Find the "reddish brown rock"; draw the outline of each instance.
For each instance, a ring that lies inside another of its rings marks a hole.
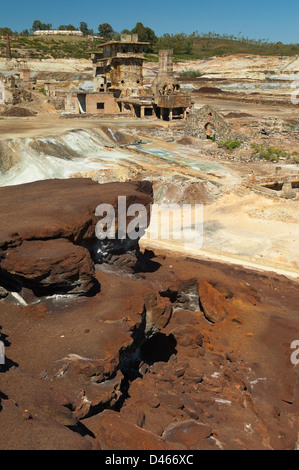
[[[2,275],[11,275],[23,285],[34,290],[45,290],[50,289],[56,292],[69,292],[79,294],[85,293],[89,291],[93,288],[95,283],[94,278],[95,273],[94,264],[87,249],[74,245],[70,242],[64,239],[36,241],[25,241],[19,246],[13,249],[7,250],[6,257],[1,264]]]
[[[120,414],[115,412],[106,410],[98,418],[97,423],[98,431],[96,437],[96,442],[94,446],[95,450],[176,450],[175,446],[167,442],[150,432],[142,429],[136,425],[132,425],[122,418]]]
[[[200,283],[199,288],[199,296],[200,300],[206,319],[212,323],[217,323],[223,320],[231,313],[233,313],[233,308],[229,302],[224,295],[217,290],[210,284],[205,281]]]
[[[1,216],[0,235],[0,248],[4,250],[6,244],[14,246],[20,244],[25,240],[38,240],[56,238],[66,238],[78,244],[84,240],[95,239],[95,227],[98,219],[95,215],[96,207],[102,203],[110,204],[117,210],[118,195],[126,196],[128,205],[135,203],[144,204],[148,209],[152,199],[152,188],[150,183],[146,181],[136,182],[99,184],[89,179],[79,178],[64,180],[55,179],[19,185],[17,186],[0,188],[0,212]]]
[[[5,424],[5,430],[0,431],[0,449],[11,450],[59,450],[91,450],[91,443],[85,438],[67,428],[49,417],[33,414],[29,420],[24,417],[24,410],[18,406],[11,400],[5,400],[1,414],[1,422]],[[25,416],[28,416],[27,411]]]
[[[60,299],[42,298],[37,306],[35,298],[30,308],[17,304],[10,296],[0,301],[2,335],[0,339],[5,341],[7,364],[1,371],[0,449],[78,449],[101,446],[96,437],[103,428],[100,441],[105,448],[136,449],[140,446],[171,446],[175,449],[187,448],[181,442],[166,442],[163,434],[171,424],[189,421],[208,426],[212,433],[212,437],[200,437],[193,446],[193,433],[188,436],[187,449],[292,449],[296,447],[298,427],[298,372],[290,360],[292,341],[299,336],[298,313],[298,283],[276,274],[260,273],[246,269],[202,260],[183,260],[179,257],[159,257],[162,266],[157,270],[129,276],[112,266],[98,266],[95,275],[102,284],[101,294],[93,297]],[[213,279],[213,286],[224,295],[234,298],[228,301],[237,311],[239,323],[234,322],[234,315],[212,327],[201,312],[174,308],[174,313],[169,318],[158,309],[176,301],[176,290],[166,287],[189,282],[196,273],[196,283]],[[148,312],[156,312],[157,330],[154,324],[145,336],[146,316],[144,305],[147,294],[151,294],[146,301]],[[183,347],[170,333],[178,328],[179,342],[190,335],[192,341]],[[261,299],[253,304],[253,297],[244,292],[244,282]],[[115,410],[111,419],[102,421],[108,410]],[[195,340],[198,331],[204,336],[203,344]],[[24,410],[28,410],[32,419],[24,419]],[[245,336],[252,331],[253,337]],[[112,429],[105,426],[109,421]]]
[[[150,293],[145,297],[145,301],[144,308],[145,306],[146,323],[145,334],[151,334],[159,331],[165,327],[169,321],[172,313],[172,307],[171,303],[169,299],[158,296],[154,293]]]
[[[206,439],[211,435],[212,431],[211,427],[207,425],[197,422],[193,420],[185,420],[187,421],[173,423],[166,429],[163,435],[166,441],[175,443],[179,443],[186,446],[188,448],[195,446],[202,439]]]
[[[202,346],[203,342],[203,336],[199,330],[199,329],[194,326],[188,324],[186,325],[179,326],[171,331],[171,333],[175,338],[177,342],[177,344],[181,346],[186,347],[191,345]]]
[[[11,286],[18,290],[24,286],[34,289],[49,288],[55,290],[80,294],[89,292],[96,283],[94,276],[94,269],[91,257],[100,262],[116,250],[120,253],[124,253],[128,250],[134,251],[138,250],[138,240],[121,240],[101,241],[96,238],[96,226],[100,219],[95,215],[97,207],[101,204],[109,204],[114,208],[117,228],[118,218],[118,196],[126,197],[127,208],[132,204],[137,203],[145,206],[149,221],[150,205],[152,201],[152,185],[147,181],[123,183],[112,183],[100,185],[88,179],[81,178],[77,179],[40,181],[11,187],[0,187],[0,284]],[[125,221],[127,227],[130,220],[128,216]]]

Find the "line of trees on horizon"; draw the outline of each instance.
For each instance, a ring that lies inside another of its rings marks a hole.
[[[125,29],[120,32],[115,31],[113,27],[107,22],[99,24],[97,32],[90,28],[87,23],[82,21],[77,28],[72,24],[58,26],[57,30],[73,30],[81,31],[84,36],[96,36],[105,41],[110,40],[119,40],[121,33],[134,34],[138,34],[139,41],[150,43],[145,48],[145,52],[152,53],[160,49],[173,49],[174,54],[183,55],[191,55],[195,45],[200,43],[202,51],[209,51],[214,43],[218,41],[224,41],[232,43],[237,42],[250,45],[270,47],[274,50],[278,50],[288,46],[292,49],[297,50],[299,44],[284,44],[281,42],[270,42],[269,38],[265,39],[253,39],[243,36],[240,31],[238,35],[228,34],[219,34],[214,32],[202,33],[196,31],[190,34],[182,33],[172,34],[166,33],[159,37],[156,34],[150,27],[144,26],[142,22],[137,22],[133,30]],[[53,29],[51,23],[44,23],[39,20],[34,20],[31,29],[25,29],[20,32],[14,32],[8,27],[0,27],[0,36],[4,36],[7,34],[14,36],[22,36],[24,37],[32,35],[35,31],[49,30]]]

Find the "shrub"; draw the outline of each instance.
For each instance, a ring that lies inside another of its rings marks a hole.
[[[196,78],[201,77],[204,75],[200,72],[195,70],[191,70],[187,71],[183,71],[179,73],[179,76],[181,77]]]
[[[241,141],[239,140],[233,140],[227,139],[225,140],[219,140],[218,143],[218,147],[228,149],[226,150],[232,151],[235,149],[240,147],[241,145]]]
[[[261,159],[264,159],[268,161],[278,162],[280,158],[290,158],[290,154],[289,154],[285,151],[281,149],[270,146],[267,148],[260,144],[255,143],[251,143],[251,148],[253,149],[252,153],[252,157],[257,157]]]

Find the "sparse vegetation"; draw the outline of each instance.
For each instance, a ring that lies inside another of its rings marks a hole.
[[[217,143],[219,148],[223,148],[229,150],[229,151],[233,151],[235,149],[240,147],[241,145],[241,141],[239,140],[233,140],[228,139],[224,140],[219,140]]]
[[[294,151],[294,152],[291,153],[291,158],[293,162],[293,163],[298,164],[299,164],[299,152]]]
[[[273,147],[274,146],[265,147],[261,144],[258,144],[254,142],[252,144],[251,142],[252,154],[252,158],[258,157],[258,158],[267,160],[268,161],[277,162],[282,158],[293,160],[295,164],[296,162],[297,164],[296,159],[297,157],[299,162],[299,154],[296,152],[291,153],[291,154],[282,149]]]
[[[55,59],[62,58],[69,58],[86,59],[90,58],[90,51],[103,41],[97,40],[93,42],[87,37],[65,36],[56,35],[58,36],[39,36],[41,37],[30,36],[26,37],[22,36],[12,36],[11,41],[12,57],[15,58],[21,57],[43,59],[51,57]],[[5,44],[2,40],[0,43],[0,55],[5,56]]]
[[[191,70],[187,71],[183,71],[179,73],[180,77],[193,78],[198,78],[203,76],[204,75],[200,72],[195,70]]]

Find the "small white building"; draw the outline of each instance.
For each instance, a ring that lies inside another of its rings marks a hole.
[[[84,36],[83,35],[82,31],[74,30],[71,31],[67,30],[39,30],[32,33],[36,36],[58,35],[80,36]]]

